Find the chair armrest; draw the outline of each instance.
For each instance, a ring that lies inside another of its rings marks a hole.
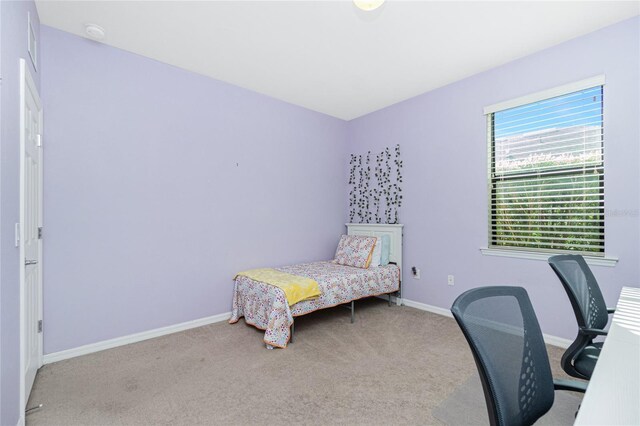
[[[616,312],[614,311],[617,309],[613,308],[607,308],[607,312],[608,314],[612,314]]]
[[[585,328],[580,328],[579,331],[580,334],[594,336],[606,336],[609,332],[604,330],[599,329]]]
[[[574,380],[560,379],[554,379],[553,381],[555,390],[559,390],[577,392],[584,393],[587,388],[588,382],[583,382]]]

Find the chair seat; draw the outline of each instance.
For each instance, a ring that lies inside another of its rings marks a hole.
[[[585,347],[583,351],[577,357],[574,362],[574,368],[579,372],[585,376],[590,378],[592,374],[596,364],[598,360],[599,355],[601,351],[603,343],[601,342],[597,342]]]

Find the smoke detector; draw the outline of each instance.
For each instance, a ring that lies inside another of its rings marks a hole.
[[[85,27],[85,34],[89,37],[95,40],[100,40],[104,39],[106,34],[104,29],[101,27],[95,24],[86,24]]]

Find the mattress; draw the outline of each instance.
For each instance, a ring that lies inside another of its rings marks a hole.
[[[395,264],[366,269],[340,265],[329,261],[325,261],[274,268],[290,274],[312,278],[318,282],[322,295],[314,299],[302,301],[289,307],[283,291],[276,287],[241,276],[235,280],[232,311],[230,323],[235,323],[243,316],[247,323],[265,331],[264,342],[268,345],[285,348],[290,338],[290,327],[296,317],[318,310],[342,304],[365,297],[395,292],[399,289],[400,270]]]

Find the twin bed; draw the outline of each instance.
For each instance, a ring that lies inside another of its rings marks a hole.
[[[374,224],[347,224],[348,235],[375,237],[389,236],[389,265],[373,266],[366,268],[341,265],[331,261],[325,261],[275,268],[279,271],[297,276],[311,278],[317,282],[321,293],[318,297],[298,302],[290,306],[283,290],[275,286],[240,275],[236,277],[234,289],[231,323],[237,322],[241,317],[245,317],[245,322],[265,331],[264,341],[268,348],[276,347],[285,348],[290,341],[293,332],[294,318],[318,310],[344,304],[351,303],[353,323],[354,300],[372,296],[389,295],[396,294],[396,303],[401,304],[402,238],[402,225]]]

